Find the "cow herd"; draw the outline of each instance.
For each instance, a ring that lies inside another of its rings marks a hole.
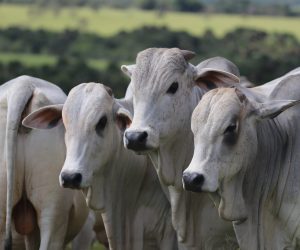
[[[43,80],[28,76],[18,77],[0,86],[0,249],[63,250],[70,241],[74,250],[88,250],[95,237],[110,250],[213,250],[217,249],[236,250],[263,250],[300,249],[300,150],[300,137],[300,105],[300,67],[279,78],[256,87],[247,88],[235,64],[224,58],[216,57],[203,61],[196,66],[188,62],[195,56],[193,52],[179,49],[151,48],[138,53],[135,65],[122,65],[121,70],[131,79],[125,97],[121,99],[114,98],[112,90],[103,84],[93,83],[83,83],[73,88],[67,97],[57,86]]]

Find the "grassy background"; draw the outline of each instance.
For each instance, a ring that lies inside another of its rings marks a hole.
[[[12,62],[17,61],[28,66],[34,67],[44,65],[52,66],[53,65],[57,62],[58,58],[57,57],[53,55],[43,54],[30,54],[24,53],[4,52],[0,51],[0,61],[5,64],[8,63]],[[109,63],[105,60],[97,59],[88,59],[87,62],[90,67],[97,69],[104,69],[107,67],[107,63]]]
[[[122,10],[105,8],[96,10],[87,7],[77,8],[72,8],[48,9],[44,10],[30,5],[16,5],[0,4],[0,18],[1,16],[0,28],[15,26],[37,29],[43,28],[54,31],[61,31],[67,28],[81,30],[98,34],[104,36],[110,36],[115,34],[122,30],[130,31],[145,25],[164,26],[177,31],[185,31],[195,35],[200,35],[208,29],[212,30],[217,36],[221,36],[228,32],[233,30],[238,27],[245,27],[258,29],[269,32],[282,32],[294,34],[300,39],[300,17],[277,17],[255,16],[228,15],[220,14],[192,14],[176,12],[168,12],[162,16],[154,11],[145,11],[133,9]]]

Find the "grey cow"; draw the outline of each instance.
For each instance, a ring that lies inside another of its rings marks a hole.
[[[300,70],[296,70],[260,88],[271,92],[264,96],[254,89],[246,89],[241,87],[218,89],[208,92],[199,103],[193,114],[192,127],[195,139],[195,149],[193,158],[189,166],[184,173],[184,183],[195,191],[219,192],[221,199],[218,212],[222,218],[233,221],[240,248],[249,250],[264,249],[300,249],[300,242],[300,155],[299,151],[300,145],[300,106],[295,106],[300,98],[300,76],[295,73]]]

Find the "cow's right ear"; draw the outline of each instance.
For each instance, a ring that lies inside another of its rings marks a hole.
[[[33,112],[24,118],[22,122],[22,125],[29,128],[36,129],[50,129],[55,127],[62,123],[62,114],[63,104],[59,104],[55,105],[51,105],[43,107]]]
[[[122,65],[121,68],[122,72],[131,78],[132,75],[134,70],[135,70],[136,66],[135,64],[131,65]]]

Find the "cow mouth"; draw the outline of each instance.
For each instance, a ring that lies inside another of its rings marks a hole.
[[[155,147],[151,147],[153,146],[143,144],[139,145],[131,146],[130,144],[126,144],[126,148],[135,152],[136,154],[140,155],[144,155],[156,150],[157,148]]]
[[[238,219],[240,220],[233,221],[234,225],[238,225],[237,226],[243,223],[247,220],[247,216],[246,218]]]

